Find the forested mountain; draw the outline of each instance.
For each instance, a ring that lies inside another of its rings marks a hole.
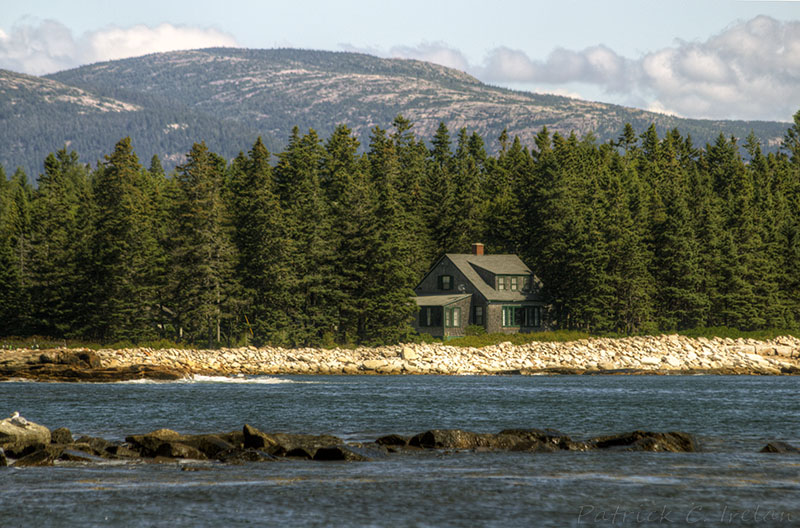
[[[594,133],[601,142],[618,137],[628,122],[640,131],[655,123],[659,135],[676,127],[700,146],[714,142],[718,133],[743,139],[752,129],[766,151],[775,150],[787,126],[783,123],[715,121],[681,119],[629,108],[550,95],[532,94],[489,86],[462,72],[421,61],[379,58],[357,53],[292,50],[251,50],[224,48],[164,53],[85,66],[40,78],[0,71],[0,163],[9,171],[21,165],[34,179],[47,152],[66,144],[80,152],[82,162],[94,162],[111,148],[115,138],[131,135],[144,159],[158,153],[168,170],[182,161],[194,141],[202,139],[216,152],[230,158],[259,134],[269,149],[280,150],[294,125],[305,131],[312,127],[324,136],[332,133],[338,123],[348,123],[363,145],[368,143],[372,126],[388,127],[399,113],[413,122],[416,136],[429,142],[441,121],[454,131],[464,127],[486,138],[488,152],[496,152],[502,130],[530,146],[543,126],[562,135]]]
[[[130,138],[122,138],[96,168],[80,163],[78,153],[63,148],[47,156],[35,189],[18,170],[10,179],[0,170],[0,334],[78,337],[106,342],[168,338],[210,345],[249,342],[298,345],[395,343],[410,337],[413,287],[439,255],[468,252],[471,242],[484,241],[489,253],[518,253],[542,280],[551,327],[599,333],[664,332],[710,326],[744,329],[800,329],[800,111],[785,132],[782,151],[765,154],[754,134],[741,144],[721,134],[703,150],[675,129],[660,137],[654,124],[640,132],[627,124],[614,143],[539,130],[530,148],[502,133],[496,154],[486,152],[486,139],[463,128],[453,134],[441,123],[427,146],[415,133],[411,121],[398,116],[388,131],[375,126],[364,146],[344,124],[325,137],[294,127],[283,150],[272,155],[261,140],[239,146],[238,156],[228,161],[201,142],[194,143],[172,177],[166,175],[157,156],[143,165]]]

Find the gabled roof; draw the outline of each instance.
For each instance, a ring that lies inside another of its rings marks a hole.
[[[478,255],[470,254],[446,254],[444,258],[448,258],[486,299],[488,301],[509,301],[516,302],[540,300],[540,296],[537,293],[506,290],[497,290],[486,282],[479,274],[476,268],[480,268],[496,275],[533,275],[532,271],[525,265],[517,255],[509,254]],[[538,279],[534,276],[532,280],[534,284],[538,284]]]
[[[448,295],[424,295],[415,297],[415,300],[418,306],[445,306],[458,301],[471,297],[471,294],[450,294]]]

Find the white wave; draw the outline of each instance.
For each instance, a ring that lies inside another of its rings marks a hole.
[[[194,375],[178,381],[184,383],[222,383],[245,384],[283,384],[306,383],[316,383],[311,381],[298,381],[289,379],[264,376],[255,376],[251,377],[243,376],[235,376],[231,377],[225,376],[216,376]]]

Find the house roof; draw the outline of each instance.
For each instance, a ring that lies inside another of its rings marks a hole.
[[[447,254],[445,255],[488,301],[505,301],[516,302],[540,300],[540,296],[536,293],[506,290],[497,290],[486,282],[478,273],[477,268],[481,268],[495,275],[533,275],[532,271],[527,267],[517,255],[509,254],[480,255],[468,254]],[[533,280],[534,284],[538,284],[539,280],[534,275]]]
[[[445,306],[458,301],[471,297],[471,294],[451,294],[449,295],[424,295],[415,297],[415,300],[418,306]]]

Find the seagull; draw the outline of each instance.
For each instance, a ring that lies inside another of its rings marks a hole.
[[[11,423],[18,426],[23,427],[24,427],[30,424],[29,423],[25,418],[20,416],[19,412],[15,411],[10,418]]]

